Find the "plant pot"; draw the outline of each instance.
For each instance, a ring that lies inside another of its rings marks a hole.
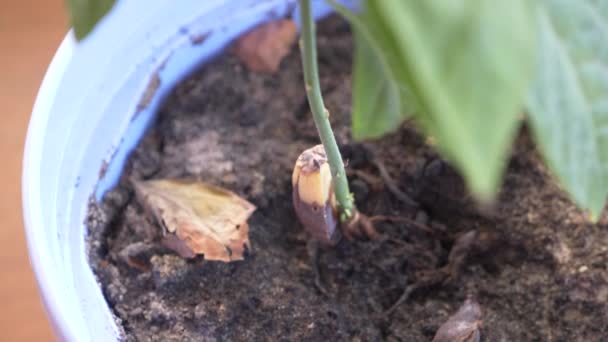
[[[30,259],[48,315],[58,337],[68,341],[119,340],[119,330],[86,258],[85,245],[86,228],[84,224],[89,199],[94,196],[98,199],[116,183],[127,156],[137,143],[152,120],[159,105],[174,85],[203,63],[217,54],[233,39],[262,22],[293,14],[297,4],[295,0],[210,0],[202,2],[189,0],[176,6],[171,2],[154,0],[147,2],[144,9],[138,1],[120,1],[94,32],[83,42],[77,43],[71,31],[65,38],[52,61],[39,91],[28,130],[23,169],[23,207]],[[330,8],[322,2],[314,2],[314,10],[317,17],[329,14]]]

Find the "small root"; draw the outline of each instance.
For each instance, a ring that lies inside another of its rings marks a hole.
[[[384,316],[388,316],[394,312],[399,306],[408,300],[412,293],[416,290],[423,288],[430,287],[435,285],[440,284],[445,280],[448,274],[442,267],[438,269],[426,271],[421,273],[419,278],[416,282],[412,284],[407,286],[402,294],[398,300],[388,309],[384,312]]]
[[[448,264],[438,269],[424,271],[419,273],[416,282],[406,287],[403,293],[400,297],[389,309],[384,312],[385,317],[389,315],[396,310],[397,307],[408,300],[412,292],[417,289],[424,288],[440,284],[445,285],[457,279],[466,261],[468,255],[478,237],[478,233],[475,229],[461,235],[454,243],[448,257]]]
[[[350,220],[343,222],[341,226],[343,235],[349,240],[353,240],[355,238],[360,238],[364,236],[372,240],[377,240],[381,235],[376,229],[369,217],[365,215],[360,213],[358,210],[354,210],[354,213]]]
[[[380,177],[375,176],[362,170],[346,169],[347,175],[353,175],[361,179],[370,185],[373,191],[380,191],[384,186],[400,201],[413,208],[418,208],[419,204],[399,188],[397,184],[387,171],[386,168],[382,162],[376,159],[372,159],[372,164],[379,170]]]
[[[383,163],[376,159],[373,159],[372,162],[375,165],[379,172],[381,177],[389,191],[399,200],[404,203],[414,208],[418,208],[420,205],[398,187],[397,184],[390,175],[386,169]]]

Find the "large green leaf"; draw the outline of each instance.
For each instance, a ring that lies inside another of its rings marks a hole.
[[[95,26],[109,10],[113,7],[115,0],[67,0],[67,4],[70,14],[71,20],[77,40],[81,40],[92,31]],[[141,10],[146,10],[143,6]]]
[[[579,205],[589,210],[596,219],[603,208],[608,190],[608,0],[545,0],[539,15],[539,49],[537,75],[528,100],[528,110],[534,132],[544,157],[565,188]]]
[[[353,70],[353,87],[352,128],[353,138],[357,140],[378,138],[385,134],[396,130],[408,115],[413,113],[413,102],[409,93],[403,85],[398,83],[392,74],[387,58],[386,53],[378,42],[378,35],[374,27],[368,25],[368,21],[361,17],[367,13],[354,13],[340,4],[333,0],[327,1],[352,24],[355,43],[355,52]]]
[[[382,56],[377,54],[362,34],[355,30],[355,52],[353,72],[353,92],[352,129],[353,137],[358,140],[373,138],[377,138],[400,127],[407,114],[405,106],[400,97],[399,86],[391,77],[387,68],[382,60]]]
[[[380,46],[395,79],[410,90],[422,117],[420,121],[428,133],[436,138],[439,148],[463,173],[467,182],[474,192],[483,197],[487,197],[494,193],[498,185],[508,150],[517,125],[517,115],[523,107],[534,64],[535,6],[533,1],[523,0],[466,0],[456,1],[434,0],[415,1],[391,0],[366,0],[364,4],[363,20]]]

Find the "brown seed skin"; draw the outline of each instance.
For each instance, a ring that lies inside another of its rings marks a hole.
[[[482,326],[482,322],[481,318],[482,314],[480,305],[475,300],[468,298],[455,314],[450,317],[438,330],[432,342],[480,342],[480,329]]]
[[[337,215],[333,201],[334,195],[332,182],[326,155],[322,145],[317,145],[305,151],[301,154],[296,162],[292,178],[293,192],[293,201],[294,209],[298,218],[304,227],[311,235],[313,239],[319,241],[322,245],[329,246],[335,245],[340,240],[340,233],[338,227]]]
[[[337,226],[337,220],[330,203],[325,203],[323,206],[316,203],[309,204],[301,201],[298,195],[298,189],[294,187],[293,198],[293,202],[295,211],[298,218],[311,237],[326,246],[335,246],[339,240],[340,235]]]

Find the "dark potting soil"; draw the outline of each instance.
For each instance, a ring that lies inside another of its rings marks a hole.
[[[492,206],[479,209],[465,191],[461,180],[409,124],[381,140],[359,144],[352,142],[349,127],[352,41],[348,25],[334,17],[320,24],[319,57],[323,91],[344,157],[348,160],[349,176],[359,209],[366,214],[418,218],[419,225],[405,222],[377,222],[382,238],[372,241],[343,241],[334,248],[320,251],[319,268],[328,295],[321,294],[314,284],[314,274],[307,247],[307,236],[294,216],[291,199],[291,171],[299,152],[319,142],[306,100],[297,48],[283,61],[279,72],[272,75],[251,73],[229,54],[219,58],[179,86],[161,109],[157,122],[131,156],[119,186],[107,194],[102,204],[91,204],[89,216],[89,257],[126,341],[380,341],[430,341],[441,324],[471,295],[479,302],[483,311],[482,341],[600,341],[608,339],[608,230],[606,218],[596,225],[589,223],[552,180],[524,129],[518,137],[507,170],[501,193]],[[245,260],[228,264],[197,259],[185,260],[158,244],[161,229],[146,216],[133,194],[129,179],[196,178],[231,189],[259,207],[250,220],[251,250]],[[384,313],[397,301],[407,286],[421,281],[445,265],[455,239],[469,231],[477,232],[461,270],[449,279],[417,289],[388,315]],[[397,199],[380,178],[377,163],[383,164],[400,189],[416,197],[422,208],[412,208]]]

